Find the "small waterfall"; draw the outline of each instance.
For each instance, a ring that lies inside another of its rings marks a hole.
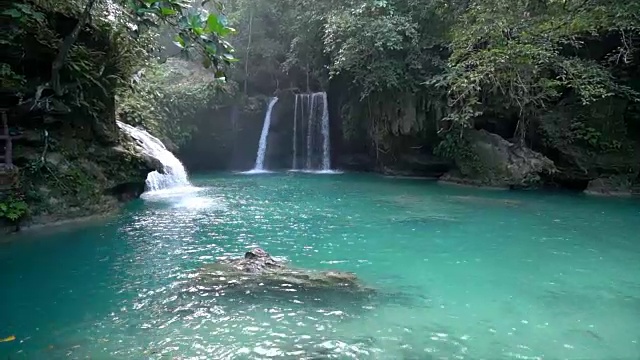
[[[267,141],[271,120],[271,114],[274,106],[277,102],[279,98],[275,97],[270,100],[264,121],[257,154],[256,159],[255,165],[253,171],[264,171],[264,162],[266,151],[267,145]]]
[[[309,111],[307,130],[307,142],[306,165],[306,170],[312,170],[313,145],[313,136],[312,138],[315,117],[317,111],[316,106],[316,97],[314,93],[310,98]]]
[[[326,91],[308,94],[297,94],[295,98],[294,108],[293,139],[293,153],[292,170],[299,170],[298,165],[300,155],[298,151],[299,142],[305,145],[306,150],[304,156],[305,171],[331,171],[330,150],[330,134],[328,104]],[[305,132],[306,126],[306,139],[300,138]]]
[[[321,130],[322,131],[323,145],[322,170],[326,171],[330,170],[331,166],[330,160],[330,137],[329,118],[328,103],[327,96],[326,92],[322,92],[322,100],[323,104]]]
[[[155,191],[164,189],[191,186],[185,169],[183,165],[171,152],[167,150],[163,143],[158,139],[141,129],[136,128],[130,125],[117,121],[117,125],[126,133],[136,140],[146,155],[156,158],[163,164],[164,168],[165,174],[154,171],[148,174],[146,181],[147,191]]]
[[[297,113],[299,96],[297,95],[295,96],[294,109],[293,131],[293,141],[292,139],[293,147],[292,169],[297,169]]]

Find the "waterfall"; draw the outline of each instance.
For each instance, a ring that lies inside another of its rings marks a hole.
[[[316,102],[316,97],[314,93],[310,98],[309,110],[307,130],[307,142],[306,165],[306,170],[312,170],[313,145],[313,139],[312,135],[313,131],[313,127],[315,123],[314,121],[316,110],[317,110],[315,106]]]
[[[330,161],[330,139],[329,118],[328,103],[326,91],[320,94],[322,94],[323,107],[322,114],[321,132],[322,130],[323,146],[322,170],[326,171],[330,170],[331,166]]]
[[[292,169],[297,169],[297,119],[298,99],[299,99],[298,95],[295,96],[294,109],[293,130],[293,141],[292,139],[293,147]]]
[[[297,94],[295,97],[294,109],[293,136],[293,153],[292,170],[298,170],[299,157],[298,146],[300,142],[305,146],[304,160],[305,171],[331,171],[330,150],[330,134],[328,104],[326,91],[308,94]],[[298,136],[304,136],[306,130],[306,139]]]
[[[267,141],[271,120],[271,115],[273,107],[277,102],[279,98],[275,97],[271,99],[271,100],[268,106],[267,112],[266,112],[259,144],[255,165],[253,171],[256,172],[264,171],[264,162],[266,151],[267,145]]]
[[[121,122],[117,120],[117,125],[126,133],[137,141],[145,154],[157,159],[163,164],[165,175],[155,171],[148,174],[146,181],[147,191],[154,191],[172,188],[191,186],[185,169],[183,165],[164,145],[161,141],[143,130]]]

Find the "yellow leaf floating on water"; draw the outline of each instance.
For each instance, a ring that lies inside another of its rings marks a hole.
[[[10,336],[9,336],[5,338],[1,338],[0,341],[1,342],[8,342],[16,340],[16,337],[12,335]]]

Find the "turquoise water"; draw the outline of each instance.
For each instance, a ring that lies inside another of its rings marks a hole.
[[[102,223],[53,232],[25,235],[10,243],[0,244],[0,338],[15,334],[16,341],[0,343],[0,359],[328,359],[639,359],[640,351],[640,204],[629,200],[594,199],[582,196],[531,192],[500,192],[441,186],[430,182],[348,174],[336,175],[272,174],[249,176],[228,174],[195,178],[199,192],[153,196],[132,203],[120,216]],[[193,271],[219,257],[239,255],[256,244],[302,268],[350,270],[378,291],[373,296],[335,292],[238,293],[209,293],[193,286]]]

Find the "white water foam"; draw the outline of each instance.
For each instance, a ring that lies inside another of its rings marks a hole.
[[[148,174],[146,181],[146,187],[148,192],[169,191],[173,193],[180,192],[193,192],[195,189],[190,182],[184,165],[168,150],[160,140],[150,134],[146,131],[121,122],[117,120],[117,125],[126,133],[136,140],[145,154],[160,161],[164,168],[164,174],[157,171],[153,171]]]
[[[258,152],[257,152],[255,165],[253,170],[255,174],[256,173],[264,172],[264,163],[267,147],[267,142],[271,121],[271,116],[274,105],[277,103],[278,99],[277,97],[273,97],[268,106],[267,112],[266,112],[261,135],[259,142]]]

